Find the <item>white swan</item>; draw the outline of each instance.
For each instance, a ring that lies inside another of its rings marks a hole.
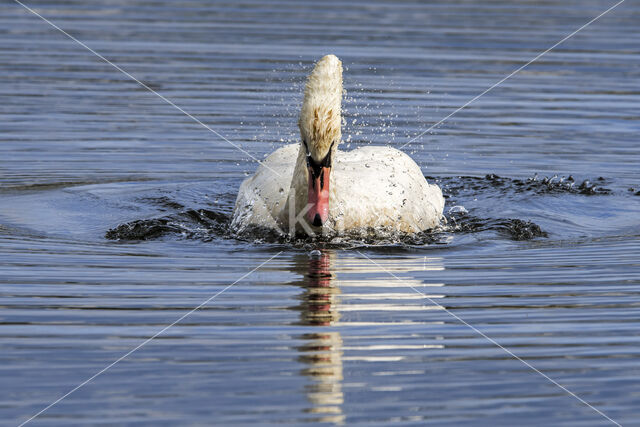
[[[441,222],[444,202],[439,186],[428,184],[418,165],[405,153],[391,147],[367,146],[347,152],[338,150],[341,138],[342,63],[335,55],[327,55],[318,61],[307,82],[298,125],[301,133],[301,142],[280,148],[266,158],[254,175],[246,179],[241,185],[234,209],[232,228],[240,233],[249,225],[263,226],[290,233],[304,231],[309,234],[330,230],[338,233],[376,230],[390,232],[417,232],[436,227]]]

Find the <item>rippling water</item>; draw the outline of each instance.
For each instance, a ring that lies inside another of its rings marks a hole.
[[[405,149],[446,193],[448,226],[439,232],[400,241],[294,242],[232,237],[226,227],[239,184],[256,166],[248,157],[13,2],[0,4],[0,409],[0,424],[18,425],[212,296],[217,297],[31,421],[35,425],[165,425],[319,423],[478,425],[603,425],[611,422],[459,321],[458,316],[624,426],[640,420],[640,199],[639,148],[640,6],[629,0]],[[296,119],[304,79],[315,59],[333,52],[345,63],[345,147],[371,143],[400,146],[615,3],[602,1],[488,2],[302,2],[121,2],[27,1],[31,7],[259,159],[297,137]]]

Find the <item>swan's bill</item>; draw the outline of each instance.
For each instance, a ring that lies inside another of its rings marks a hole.
[[[306,160],[308,175],[308,204],[310,207],[306,215],[308,222],[315,227],[321,227],[327,220],[329,216],[329,191],[331,167],[331,160],[332,150],[334,143],[332,143],[326,156],[319,162],[315,161],[312,156],[304,139],[303,143],[307,152]]]

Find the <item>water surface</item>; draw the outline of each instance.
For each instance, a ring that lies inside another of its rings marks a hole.
[[[0,307],[0,424],[17,425],[274,255],[278,256],[37,418],[33,425],[167,425],[321,423],[472,425],[604,425],[610,422],[454,318],[452,312],[625,426],[640,420],[640,191],[638,138],[640,6],[629,0],[405,149],[447,196],[447,228],[403,241],[296,242],[231,236],[226,227],[240,182],[256,169],[254,161],[13,2],[0,5]],[[488,2],[323,2],[151,2],[28,1],[30,6],[259,159],[285,143],[297,142],[296,121],[304,79],[316,59],[331,52],[345,64],[344,148],[373,143],[399,146],[615,3],[602,1]]]

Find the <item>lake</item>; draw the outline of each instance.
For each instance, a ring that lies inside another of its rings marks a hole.
[[[615,4],[611,1],[402,1],[306,2],[102,1],[98,2],[26,0],[28,6],[218,133],[207,129],[12,0],[0,7],[0,425],[208,425],[212,424],[513,425],[638,425],[640,418],[640,10],[638,2],[624,2],[421,137],[433,125]],[[299,142],[297,119],[305,79],[317,59],[331,52],[343,60],[345,90],[342,150],[369,144],[402,147],[445,192],[447,224],[439,230],[404,239],[317,241],[233,235],[228,226],[240,182],[256,170],[256,162],[284,144]]]

